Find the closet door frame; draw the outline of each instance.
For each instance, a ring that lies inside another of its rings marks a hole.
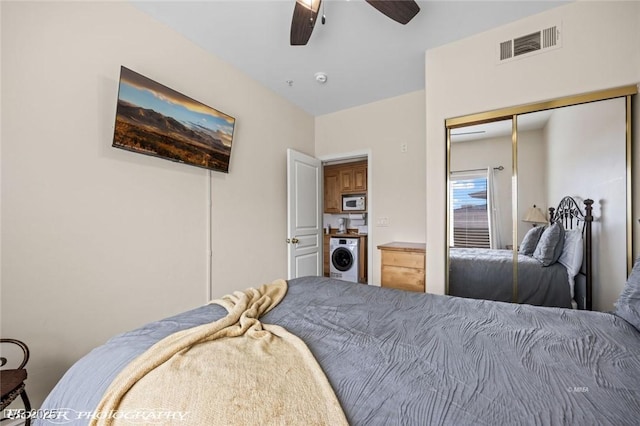
[[[449,213],[451,206],[451,131],[458,128],[498,121],[512,120],[512,217],[513,227],[512,231],[513,249],[513,303],[518,302],[517,268],[518,259],[517,244],[518,234],[517,230],[518,210],[518,175],[517,171],[518,161],[517,151],[518,145],[517,117],[523,114],[624,97],[626,101],[625,133],[626,137],[626,257],[627,273],[630,273],[633,266],[633,231],[632,220],[633,216],[632,157],[632,96],[638,93],[637,84],[619,87],[564,97],[523,105],[504,108],[462,116],[445,119],[446,145],[446,183],[447,201],[445,207],[445,235],[445,294],[449,294],[449,274],[450,268],[449,249],[451,217]]]

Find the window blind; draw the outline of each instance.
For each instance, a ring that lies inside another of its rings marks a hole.
[[[452,247],[481,248],[490,248],[490,239],[487,194],[487,177],[486,172],[453,172],[451,179],[451,193],[452,223]]]

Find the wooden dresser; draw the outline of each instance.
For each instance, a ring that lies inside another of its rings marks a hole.
[[[420,292],[425,292],[426,252],[426,244],[420,243],[393,242],[377,246],[381,251],[381,286],[384,287]]]

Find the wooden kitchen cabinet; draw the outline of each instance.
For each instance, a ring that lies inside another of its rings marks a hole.
[[[323,274],[326,278],[330,276],[330,258],[329,254],[330,254],[330,234],[323,234]]]
[[[359,273],[358,275],[359,279],[359,283],[368,284],[367,271],[368,267],[367,256],[368,251],[367,248],[367,243],[368,239],[367,236],[360,236],[359,253]]]
[[[386,287],[418,292],[425,292],[426,282],[426,245],[422,243],[415,243],[394,242],[377,246],[381,251],[381,286]]]
[[[325,167],[324,172],[324,213],[341,213],[342,209],[342,202],[340,188],[340,170],[332,167]]]
[[[342,208],[342,194],[366,194],[367,190],[367,161],[360,161],[356,162],[324,166],[324,213],[343,213]]]
[[[365,192],[367,189],[367,162],[357,162],[355,163],[351,163],[343,167],[340,172],[340,177],[341,191],[344,193],[352,193]]]

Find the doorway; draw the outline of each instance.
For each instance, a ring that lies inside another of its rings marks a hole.
[[[372,232],[373,228],[370,222],[374,206],[374,200],[372,188],[372,163],[370,150],[363,150],[354,152],[328,155],[319,157],[323,167],[323,195],[322,208],[324,241],[323,248],[323,275],[331,277],[330,241],[332,237],[343,236],[354,238],[358,238],[363,248],[358,259],[363,265],[356,281],[367,284],[371,281],[373,274],[372,262],[373,256]],[[359,205],[364,197],[365,208],[343,206],[343,198],[354,199],[353,206]],[[334,173],[327,182],[325,171],[331,173],[332,169]],[[335,195],[328,195],[334,201],[326,201],[327,193]],[[339,170],[340,174],[336,178],[335,170]],[[364,182],[361,181],[363,170],[364,170]],[[353,207],[355,210],[345,210]],[[326,187],[332,184],[333,188]]]

